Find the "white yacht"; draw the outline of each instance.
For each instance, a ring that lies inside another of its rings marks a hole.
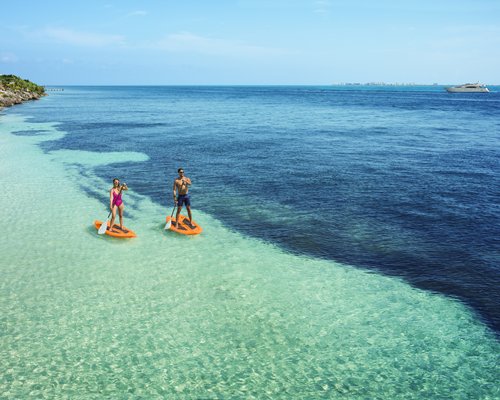
[[[482,93],[489,92],[489,89],[483,84],[478,83],[472,84],[468,83],[459,86],[447,87],[445,88],[448,92],[453,93]]]

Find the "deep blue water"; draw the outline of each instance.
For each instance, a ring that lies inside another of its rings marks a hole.
[[[114,165],[92,171],[109,180],[116,176],[127,182],[131,188],[171,208],[171,186],[178,167],[182,166],[194,184],[191,191],[194,213],[198,209],[213,215],[235,230],[275,243],[290,251],[329,259],[403,278],[412,285],[458,298],[473,307],[481,318],[499,334],[500,330],[500,250],[500,87],[490,94],[448,94],[440,87],[361,87],[351,88],[329,87],[68,87],[62,92],[50,92],[50,98],[44,101],[26,104],[16,109],[40,122],[60,122],[60,129],[68,133],[63,139],[43,144],[46,150],[65,149],[96,151],[136,151],[146,153],[150,158],[148,162]],[[92,188],[82,188],[97,197],[103,197]]]

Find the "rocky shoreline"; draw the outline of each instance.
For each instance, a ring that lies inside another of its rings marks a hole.
[[[46,95],[45,89],[41,86],[35,84],[27,80],[22,79],[14,75],[0,75],[0,109],[25,102],[25,101],[36,100]]]

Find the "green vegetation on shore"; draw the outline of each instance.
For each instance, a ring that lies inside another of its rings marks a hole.
[[[25,101],[38,99],[41,97],[46,95],[44,87],[24,79],[18,77],[14,75],[0,75],[0,108],[9,106],[21,103]]]

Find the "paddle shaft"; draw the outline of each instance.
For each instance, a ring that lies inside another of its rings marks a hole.
[[[174,212],[177,207],[177,204],[175,204],[173,210],[171,214],[171,220],[173,217]]]
[[[169,219],[165,225],[165,228],[163,229],[167,230],[170,229],[172,221],[173,214],[177,206],[176,204],[175,204],[171,214],[170,221]]]

